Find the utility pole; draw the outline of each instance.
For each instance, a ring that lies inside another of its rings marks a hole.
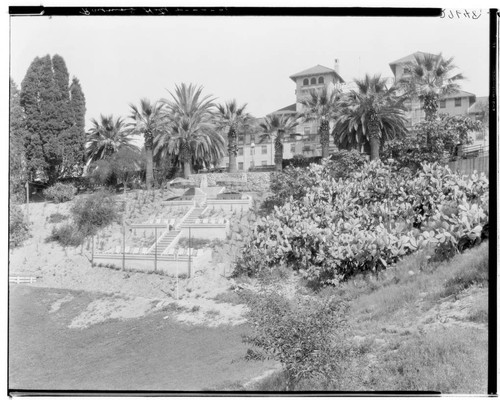
[[[177,285],[176,292],[176,299],[179,300],[179,278],[178,261],[178,255],[177,252],[175,256],[176,270],[176,287]]]
[[[125,234],[126,236],[125,229],[125,224],[126,223],[122,222],[122,229],[123,233],[122,240],[122,269],[124,272],[125,268]]]
[[[157,240],[157,228],[155,225],[155,256],[154,271],[157,271],[157,243],[158,245]]]
[[[93,263],[94,257],[94,235],[92,235],[92,245],[91,262],[91,266],[93,269],[94,265],[94,261]]]
[[[191,252],[192,254],[191,247],[191,227],[189,227],[188,242],[188,278],[192,277],[191,276]]]
[[[26,188],[26,213],[27,219],[28,225],[30,220],[29,215],[29,181],[27,181],[25,186]]]

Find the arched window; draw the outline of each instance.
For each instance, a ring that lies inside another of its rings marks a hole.
[[[311,78],[311,85],[315,85],[316,83],[316,78]]]
[[[304,79],[303,81],[303,85],[305,86],[309,85],[309,80],[308,79]]]
[[[320,84],[324,84],[324,78],[323,77],[319,77],[318,82]]]

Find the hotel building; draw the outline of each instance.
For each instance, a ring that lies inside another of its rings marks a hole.
[[[279,115],[296,115],[302,113],[303,107],[298,101],[311,92],[325,86],[334,89],[348,90],[355,87],[352,83],[346,83],[339,73],[339,63],[336,58],[333,69],[320,65],[315,66],[294,74],[289,77],[295,84],[295,102],[271,113]],[[239,149],[237,157],[237,165],[238,171],[259,170],[270,168],[274,165],[274,145],[271,140],[261,140],[259,133],[252,133],[239,136]],[[318,132],[319,124],[315,121],[301,122],[295,129],[293,137],[286,135],[283,141],[283,159],[289,159],[298,154],[308,157],[321,156],[321,146]],[[438,113],[452,116],[473,114],[476,98],[475,94],[460,90],[457,92],[446,96],[440,101]],[[389,80],[393,83],[396,83],[409,72],[407,66],[408,62],[415,62],[417,57],[429,54],[418,51],[388,64],[395,76]],[[408,104],[407,116],[410,127],[424,120],[425,115],[421,103],[417,98]],[[228,167],[229,163],[228,157],[226,155],[220,165]],[[330,136],[330,153],[336,149]],[[262,122],[264,118],[259,118],[258,123]]]
[[[295,91],[296,101],[292,104],[270,113],[278,115],[297,115],[303,111],[302,106],[298,101],[313,91],[325,86],[334,88],[344,86],[345,82],[339,74],[339,63],[336,59],[334,69],[319,65],[313,67],[291,75],[290,79],[295,82]],[[274,144],[271,139],[261,140],[259,133],[255,134],[239,135],[239,149],[237,157],[237,166],[239,171],[257,170],[266,168],[274,165]],[[321,156],[321,146],[318,132],[319,124],[315,121],[306,122],[300,121],[294,132],[294,136],[286,135],[283,140],[283,159],[289,159],[295,155],[300,154],[306,157]],[[229,163],[227,155],[223,160],[222,165],[228,167]],[[331,148],[334,148],[332,137],[331,139]],[[262,122],[265,118],[260,118],[258,122]]]

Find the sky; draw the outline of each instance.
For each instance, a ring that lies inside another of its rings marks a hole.
[[[70,76],[75,76],[80,80],[86,99],[88,129],[90,119],[104,115],[129,116],[129,103],[138,104],[140,99],[145,97],[154,100],[171,97],[169,92],[182,82],[203,85],[204,93],[214,95],[219,103],[234,99],[240,104],[247,103],[247,110],[258,118],[295,102],[295,84],[288,76],[319,64],[333,69],[335,59],[339,59],[341,76],[348,82],[367,73],[392,77],[389,63],[417,51],[441,53],[446,57],[453,56],[459,69],[467,78],[462,84],[462,89],[480,96],[488,95],[489,64],[488,53],[488,11],[484,11],[479,19],[422,18],[284,17],[232,17],[134,16],[10,17],[10,74],[19,87],[32,60],[37,56],[60,54],[65,60]]]

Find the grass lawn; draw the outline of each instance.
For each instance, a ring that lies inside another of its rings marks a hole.
[[[248,362],[243,359],[247,348],[241,341],[241,334],[245,332],[245,326],[211,328],[181,324],[170,318],[164,319],[168,311],[159,311],[141,318],[125,320],[111,320],[82,329],[68,329],[71,320],[83,312],[91,301],[103,295],[89,292],[19,286],[10,286],[9,332],[9,389],[56,390],[146,390],[158,391],[179,390],[187,391],[209,390],[231,382],[241,384],[263,373],[273,365],[262,362]],[[51,312],[54,302],[69,295],[73,296],[72,300],[61,304],[59,310]]]

